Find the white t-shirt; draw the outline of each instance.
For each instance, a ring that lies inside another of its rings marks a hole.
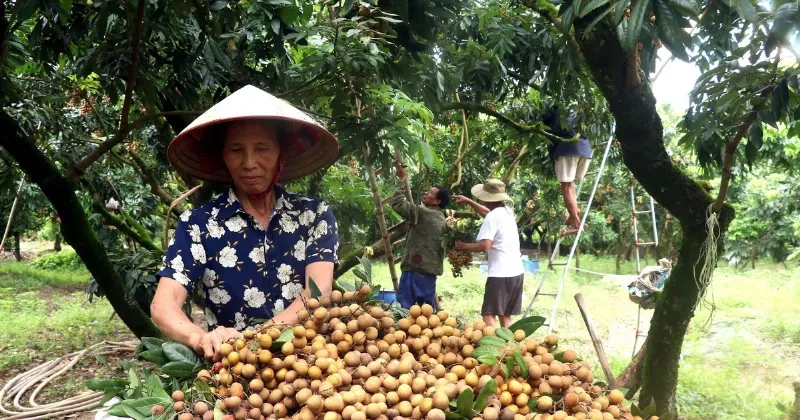
[[[488,277],[513,277],[524,273],[520,250],[519,235],[513,211],[507,207],[499,207],[489,212],[485,218],[476,241],[491,240],[492,244],[488,252]]]

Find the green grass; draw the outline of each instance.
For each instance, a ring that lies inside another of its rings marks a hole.
[[[699,310],[691,325],[685,341],[679,377],[678,402],[681,413],[689,420],[759,419],[774,420],[782,417],[776,404],[792,402],[791,382],[800,380],[800,283],[800,267],[766,263],[757,265],[755,270],[739,270],[724,266],[724,261],[715,273],[713,291],[716,308],[711,319],[709,309]],[[631,360],[638,308],[629,300],[625,286],[630,280],[623,277],[603,277],[582,273],[571,272],[567,277],[556,318],[556,325],[563,348],[573,348],[594,367],[595,378],[604,379],[592,343],[574,299],[576,293],[583,294],[614,373],[619,375]],[[464,277],[454,279],[447,265],[444,273],[437,281],[437,289],[442,299],[442,308],[465,322],[478,321],[486,276],[476,268],[463,271]],[[615,273],[614,259],[582,256],[580,260],[581,268],[606,273]],[[392,288],[387,265],[374,263],[373,276],[383,288]],[[540,277],[527,274],[522,309],[528,304],[538,285]],[[548,317],[552,306],[552,298],[541,297],[535,303],[531,313]],[[555,290],[561,277],[561,270],[547,274],[544,290]],[[642,311],[641,328],[648,329],[652,311]],[[635,263],[625,261],[620,272],[629,274],[635,272]],[[344,279],[351,282],[357,278],[349,273]],[[540,268],[546,267],[546,260],[540,260]],[[656,263],[651,259],[642,265]],[[537,335],[545,335],[544,328]]]
[[[105,339],[119,339],[123,336],[130,336],[125,325],[116,318],[111,320],[112,308],[105,299],[95,299],[93,304],[88,302],[88,297],[84,291],[89,275],[84,271],[67,271],[53,272],[34,269],[19,263],[2,263],[0,267],[0,319],[4,320],[0,325],[0,378],[5,378],[16,369],[28,365],[34,360],[49,359],[69,353]]]

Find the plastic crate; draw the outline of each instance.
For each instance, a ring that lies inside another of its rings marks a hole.
[[[376,297],[380,300],[385,302],[388,304],[390,304],[398,300],[397,299],[396,292],[393,290],[382,290],[378,292]]]

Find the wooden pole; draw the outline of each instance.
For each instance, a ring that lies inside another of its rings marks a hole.
[[[382,239],[386,252],[386,260],[389,266],[390,273],[395,292],[398,293],[398,279],[395,267],[391,241],[390,241],[384,213],[383,206],[376,175],[369,153],[369,147],[367,143],[363,147],[364,159],[375,204],[378,222]]]
[[[597,336],[593,322],[590,316],[583,297],[579,292],[574,297],[588,330],[597,354],[600,363],[607,381],[608,387],[610,389],[614,389],[615,379],[609,365],[608,360],[603,347],[602,342]]]
[[[26,181],[26,175],[23,175],[16,195],[9,214],[6,228],[3,237],[1,242],[0,240],[0,250],[2,250],[10,232],[13,221],[18,205],[22,192],[24,186]]]
[[[169,228],[170,216],[174,208],[189,196],[202,187],[202,184],[194,187],[188,191],[183,194],[172,202],[167,211],[165,219],[165,229],[162,247],[165,252],[167,250],[169,242]]]

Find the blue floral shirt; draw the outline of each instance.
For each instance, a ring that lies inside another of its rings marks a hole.
[[[305,287],[305,266],[315,262],[336,262],[339,243],[334,215],[324,201],[290,193],[276,186],[277,197],[274,211],[265,231],[256,219],[245,211],[232,190],[215,197],[203,206],[182,214],[157,276],[171,278],[183,285],[191,295],[197,282],[201,282],[201,290],[205,297],[206,309],[209,330],[219,325],[243,330],[255,327],[263,320],[273,317],[274,311],[281,311],[297,298]]]

